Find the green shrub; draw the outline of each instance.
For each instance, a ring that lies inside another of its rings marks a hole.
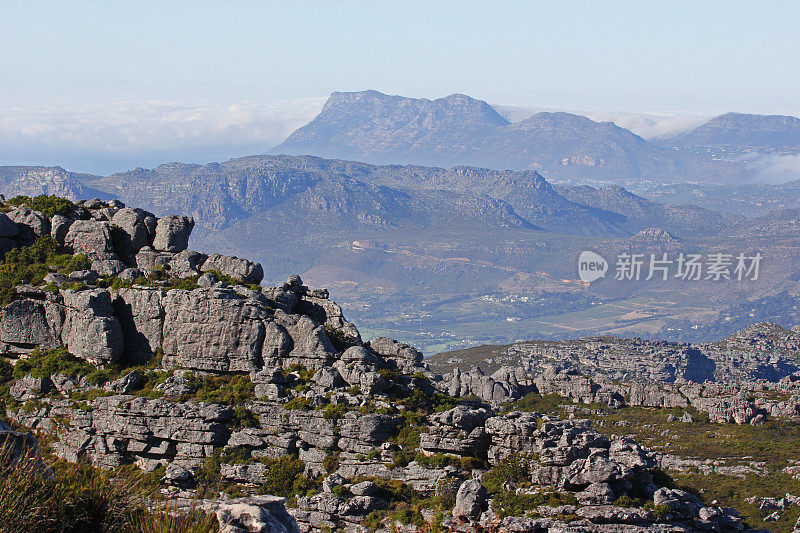
[[[537,412],[545,414],[560,413],[560,405],[568,405],[572,403],[571,399],[554,393],[543,395],[536,393],[529,393],[512,404],[508,409],[531,412]]]
[[[514,486],[521,483],[530,481],[530,456],[523,454],[512,454],[491,468],[483,475],[482,482],[490,494],[495,494],[501,492],[505,483],[509,483]]]
[[[252,428],[259,427],[259,421],[257,416],[243,405],[236,405],[234,411],[234,427],[239,428]]]
[[[350,410],[349,406],[341,404],[333,405],[335,404],[327,404],[319,409],[323,412],[323,418],[327,420],[337,420],[344,417],[345,414]]]
[[[258,490],[259,494],[268,494],[287,497],[293,494],[297,480],[302,477],[305,470],[305,465],[300,459],[290,456],[284,456],[276,459],[262,459],[262,462],[267,466],[264,476],[264,480]],[[298,483],[304,485],[305,481]]]
[[[312,404],[309,399],[301,396],[298,396],[289,401],[284,405],[284,409],[291,410],[308,410],[312,408]]]
[[[51,217],[56,214],[66,215],[74,211],[78,206],[67,199],[56,196],[40,195],[33,197],[23,195],[19,195],[7,200],[7,203],[14,206],[19,206],[24,205],[36,211],[40,211],[47,216]]]
[[[640,499],[631,497],[628,495],[622,495],[613,501],[613,506],[620,507],[641,507],[644,503],[644,501]]]
[[[233,286],[242,284],[241,280],[234,278],[223,273],[217,270],[208,270],[203,272],[213,275],[216,280],[229,285],[233,285]]]
[[[564,505],[577,505],[578,503],[574,495],[570,493],[548,492],[539,492],[531,494],[519,494],[514,491],[501,491],[495,495],[492,501],[492,510],[501,517],[514,516],[523,516],[529,511],[543,505],[554,507],[558,507]]]
[[[221,376],[201,375],[193,373],[186,374],[187,385],[196,392],[183,399],[230,405],[240,405],[255,398],[255,387],[248,375]]]
[[[32,245],[8,250],[0,266],[0,305],[5,305],[16,299],[17,295],[14,287],[23,284],[41,285],[45,276],[52,270],[65,274],[78,270],[86,270],[91,266],[86,254],[69,254],[52,238],[48,236],[36,238]]]
[[[15,460],[10,446],[4,444],[0,451],[0,530],[12,532],[21,531],[43,533],[96,531],[101,532],[146,532],[167,531],[199,533],[217,532],[218,526],[215,517],[192,511],[184,517],[173,517],[171,513],[175,509],[149,510],[146,498],[157,498],[155,491],[149,491],[126,476],[112,478],[112,474],[95,468],[84,462],[71,464],[59,459],[52,464],[52,470],[44,468],[40,460],[29,454]]]
[[[330,453],[324,457],[323,462],[323,467],[325,471],[329,474],[333,473],[339,466],[340,456],[339,452],[334,453]]]
[[[64,346],[51,350],[41,351],[37,348],[29,354],[27,359],[19,360],[13,368],[13,376],[16,380],[29,374],[40,378],[48,377],[54,374],[62,374],[75,377],[88,375],[98,371],[97,367],[86,361],[70,354]]]

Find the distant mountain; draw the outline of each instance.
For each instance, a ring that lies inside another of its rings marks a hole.
[[[800,151],[800,119],[793,116],[728,113],[712,119],[708,122],[694,129],[679,135],[662,138],[657,141],[660,145],[691,146],[746,147],[769,151]]]
[[[0,192],[9,198],[18,195],[24,195],[33,196],[41,194],[55,195],[72,199],[96,197],[107,198],[108,195],[83,184],[80,180],[92,179],[98,177],[70,172],[60,167],[28,166],[2,166],[0,170]]]
[[[735,226],[739,221],[736,216],[691,205],[661,204],[638,196],[619,186],[610,186],[598,189],[587,186],[572,187],[571,186],[554,186],[557,192],[571,201],[623,215],[627,220],[621,225],[633,231],[646,226],[659,227],[671,232],[686,234],[714,234],[725,228]]]
[[[520,122],[510,123],[485,102],[456,94],[436,100],[418,99],[386,95],[373,90],[353,93],[333,93],[319,115],[308,124],[295,131],[281,144],[269,152],[276,154],[308,154],[328,158],[351,159],[378,164],[414,164],[445,167],[466,165],[497,169],[534,170],[550,177],[619,179],[640,177],[711,179],[723,181],[739,177],[740,167],[732,162],[716,161],[659,147],[610,122],[596,122],[582,116],[565,113],[538,113]]]
[[[329,160],[305,156],[252,156],[206,165],[171,163],[152,169],[137,169],[92,181],[93,185],[127,201],[134,199],[157,213],[182,212],[191,214],[202,224],[213,229],[221,229],[253,215],[291,207],[294,218],[308,221],[322,216],[339,218],[341,224],[419,227],[441,224],[451,216],[456,216],[455,227],[465,227],[477,221],[500,227],[538,228],[567,233],[583,234],[620,235],[623,216],[572,202],[562,197],[536,172],[513,172],[461,167],[449,169],[414,166],[376,166],[357,162]]]

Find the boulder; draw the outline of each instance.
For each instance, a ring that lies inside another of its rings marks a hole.
[[[48,378],[43,378],[27,375],[15,381],[10,388],[9,393],[16,401],[23,402],[34,398],[38,398],[46,394],[53,389],[53,382]]]
[[[140,209],[126,208],[121,209],[114,214],[111,220],[114,225],[120,228],[122,232],[122,240],[120,253],[125,257],[133,256],[137,253],[139,249],[150,244],[147,226],[144,224],[145,218],[150,214]]]
[[[407,344],[399,342],[395,340],[383,337],[378,337],[368,342],[369,348],[386,359],[394,362],[399,369],[406,372],[419,370],[424,356],[415,348]]]
[[[37,237],[50,235],[51,228],[49,219],[41,213],[25,207],[23,207],[10,211],[6,216],[16,224],[19,231],[19,238],[27,240],[32,240]]]
[[[163,297],[163,291],[159,289],[143,289],[123,288],[118,291],[113,301],[114,313],[120,323],[125,349],[125,357],[132,362],[143,362],[151,358],[162,344],[163,340],[164,310],[162,301]]]
[[[105,259],[101,260],[94,260],[91,265],[91,270],[104,277],[109,276],[117,276],[128,267],[123,262],[115,259]]]
[[[206,371],[227,372],[257,370],[263,366],[262,350],[269,313],[266,307],[254,300],[240,298],[233,290],[201,289],[190,290],[170,290],[163,299],[164,311],[163,344],[165,365]]]
[[[111,234],[111,225],[107,222],[100,222],[92,220],[76,220],[70,226],[65,236],[64,244],[76,253],[84,253],[88,255],[99,254],[113,253],[114,249]]]
[[[299,533],[297,523],[287,512],[284,505],[284,499],[276,496],[250,496],[220,503],[216,511],[217,519],[220,525],[220,533]]]
[[[51,235],[55,240],[61,244],[64,244],[66,235],[73,221],[73,220],[63,215],[55,214],[51,220]]]
[[[57,304],[47,301],[40,301],[28,299],[21,299],[12,302],[0,310],[0,342],[8,344],[25,350],[38,346],[44,349],[51,349],[59,346],[63,321],[62,311]]]
[[[19,229],[16,223],[7,216],[7,215],[0,213],[0,238],[6,238],[11,239],[16,238],[19,234]]]
[[[206,259],[206,255],[199,252],[184,250],[172,256],[167,265],[170,275],[174,277],[185,278],[200,274],[200,267]]]
[[[175,215],[168,215],[159,219],[156,228],[156,233],[153,242],[153,249],[160,251],[179,252],[187,249],[190,235],[194,225],[194,219],[190,217]]]
[[[201,268],[202,272],[217,271],[225,275],[241,281],[244,284],[258,284],[262,281],[264,273],[261,264],[231,256],[224,256],[216,253],[208,256]]]
[[[477,520],[481,514],[487,507],[487,491],[479,481],[475,479],[471,479],[463,482],[460,486],[457,492],[455,506],[452,511],[453,517],[462,520]]]
[[[114,315],[111,297],[108,291],[100,289],[78,291],[66,290],[62,292],[65,309],[65,316],[61,339],[72,355],[100,364],[115,363],[119,362],[123,352],[123,337],[120,323]]]

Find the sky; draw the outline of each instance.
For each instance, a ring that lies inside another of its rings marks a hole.
[[[800,115],[800,11],[793,2],[682,1],[526,2],[261,2],[39,1],[3,1],[0,19],[0,164],[59,164],[72,170],[105,173],[174,160],[204,162],[266,151],[316,115],[331,91],[374,89],[391,94],[435,99],[456,92],[515,109],[562,109],[617,122],[647,136],[692,126],[708,117],[729,111]]]

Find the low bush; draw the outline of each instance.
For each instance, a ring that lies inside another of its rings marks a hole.
[[[515,486],[525,482],[530,482],[530,463],[531,457],[524,454],[512,454],[491,468],[483,475],[482,482],[490,494],[495,494],[501,492],[504,484],[508,483]]]
[[[219,530],[215,517],[196,512],[180,517],[172,516],[173,509],[149,510],[145,497],[157,497],[155,491],[149,491],[126,476],[112,477],[112,473],[99,470],[86,463],[69,464],[61,460],[53,462],[52,468],[46,468],[38,458],[29,453],[16,458],[10,445],[4,444],[0,451],[0,530],[10,532],[54,533],[59,532],[149,532],[162,531],[196,533],[210,533]],[[164,529],[163,524],[169,524],[169,529]]]
[[[51,217],[56,214],[66,215],[76,210],[78,206],[69,200],[57,196],[43,195],[39,195],[32,197],[24,195],[18,195],[6,201],[9,205],[20,206],[24,205],[31,209],[41,212],[46,216]]]

